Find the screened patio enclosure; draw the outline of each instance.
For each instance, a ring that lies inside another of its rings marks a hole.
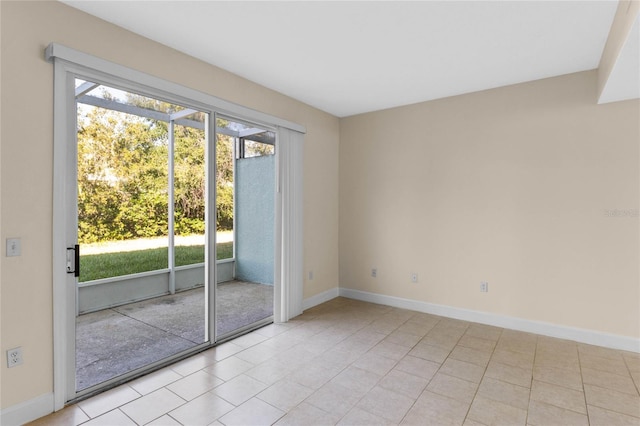
[[[222,116],[211,117],[203,112],[91,82],[76,79],[78,143],[78,225],[80,268],[77,284],[76,323],[76,383],[79,391],[202,343],[219,341],[273,320],[275,185],[275,133],[271,130]],[[216,209],[216,238],[205,238],[205,211],[211,207]],[[207,250],[216,250],[215,282],[205,283]],[[215,292],[215,309],[206,308],[206,292]],[[215,330],[209,330],[205,315],[215,315]],[[207,154],[215,145],[215,165],[207,163]],[[207,122],[215,119],[215,135],[207,134]],[[215,173],[216,190],[206,184],[210,173]],[[206,204],[215,198],[215,208]]]

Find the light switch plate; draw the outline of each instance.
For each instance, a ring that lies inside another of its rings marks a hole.
[[[11,257],[20,256],[21,254],[21,242],[20,238],[7,238],[6,241],[6,255],[7,257]]]

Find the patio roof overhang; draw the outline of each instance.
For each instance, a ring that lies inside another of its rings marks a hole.
[[[203,121],[186,118],[200,111],[190,109],[185,109],[170,114],[163,112],[140,107],[132,104],[128,104],[87,94],[101,85],[90,82],[85,82],[76,87],[76,102],[97,107],[116,111],[155,120],[198,129],[203,130],[205,127]],[[254,141],[271,145],[275,145],[275,133],[261,128],[245,128],[237,130],[226,127],[219,126],[215,128],[218,133],[237,138],[247,139]]]

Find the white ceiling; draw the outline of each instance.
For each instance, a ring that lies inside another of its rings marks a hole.
[[[289,2],[147,1],[62,1],[67,4],[340,117],[597,68],[617,7],[617,1],[420,1]]]

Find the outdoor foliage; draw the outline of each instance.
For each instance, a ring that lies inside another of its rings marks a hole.
[[[96,107],[83,107],[78,118],[78,208],[79,243],[87,243],[168,235],[168,123]],[[175,198],[175,231],[176,235],[204,234],[205,194],[205,131],[190,127],[175,125]],[[233,229],[233,175],[230,140],[220,136],[217,141],[217,225],[220,230]],[[166,103],[129,94],[128,103],[165,112],[175,107]]]
[[[216,177],[217,187],[216,200],[217,214],[216,218],[218,229],[223,230],[231,230],[233,227],[233,165],[232,139],[228,136],[218,134],[216,141]]]

